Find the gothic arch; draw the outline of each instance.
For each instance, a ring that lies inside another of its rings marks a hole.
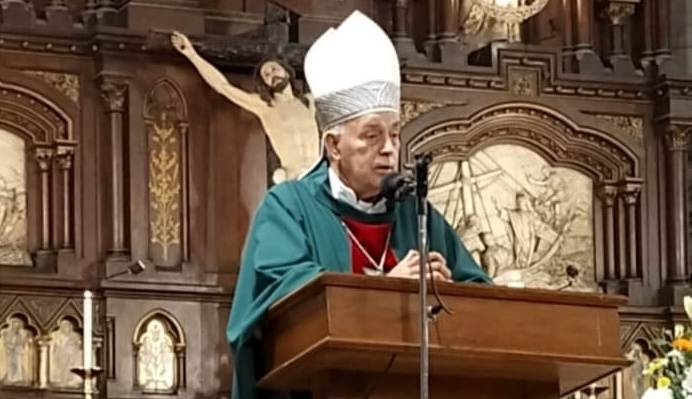
[[[146,119],[155,119],[165,112],[171,117],[170,121],[187,121],[188,115],[188,111],[186,101],[181,89],[172,81],[165,77],[157,80],[147,94],[144,103],[145,105],[143,114]]]
[[[20,134],[34,145],[50,146],[59,143],[69,144],[75,142],[75,123],[79,115],[77,107],[66,96],[50,85],[37,78],[16,71],[0,68],[0,126],[4,126],[9,130]]]
[[[133,336],[134,380],[136,389],[144,393],[152,393],[173,394],[185,386],[185,356],[186,340],[183,328],[175,317],[163,309],[156,309],[143,316],[135,327]],[[158,379],[149,377],[148,370],[157,370],[151,375],[156,375]]]
[[[189,258],[188,221],[188,139],[187,135],[188,125],[188,114],[187,103],[181,90],[174,82],[167,78],[161,78],[154,83],[145,97],[143,112],[147,133],[147,144],[149,179],[148,185],[149,191],[149,258],[156,266],[178,270]]]
[[[639,161],[636,155],[622,143],[602,132],[592,129],[580,127],[568,118],[556,111],[546,107],[528,103],[509,103],[486,108],[466,118],[447,120],[432,125],[417,133],[404,128],[403,134],[407,155],[429,151],[437,161],[464,159],[480,149],[497,144],[508,143],[519,144],[537,152],[557,166],[569,167],[585,173],[599,183],[639,177]],[[443,108],[431,112],[439,113],[443,112]]]

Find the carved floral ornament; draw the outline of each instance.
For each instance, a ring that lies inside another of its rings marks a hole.
[[[608,123],[612,128],[614,133],[620,134],[633,140],[639,146],[643,146],[644,138],[644,128],[643,119],[641,116],[629,115],[605,114],[594,114],[595,117]]]
[[[124,112],[125,95],[127,90],[127,83],[116,79],[105,78],[101,84],[101,93],[107,109],[110,112]]]
[[[447,159],[468,157],[471,152],[494,143],[503,142],[523,143],[537,150],[549,159],[574,167],[588,173],[600,181],[615,181],[628,177],[636,177],[638,173],[638,158],[627,148],[612,140],[605,134],[594,131],[580,130],[550,110],[530,105],[514,105],[497,107],[482,111],[468,119],[444,122],[430,127],[414,137],[408,145],[410,152],[429,151],[437,158]]]
[[[689,137],[692,132],[692,126],[687,126],[681,125],[671,124],[666,126],[665,135],[665,140],[667,148],[672,151],[680,151],[688,149]]]
[[[64,94],[74,102],[79,103],[80,85],[79,76],[74,74],[36,70],[25,70],[24,73],[41,78],[46,82],[54,87],[59,91]]]
[[[634,14],[635,10],[635,4],[627,1],[611,1],[603,8],[602,13],[603,17],[607,18],[613,25],[622,25],[626,19]]]
[[[401,102],[400,109],[400,123],[402,127],[407,124],[411,121],[426,113],[431,111],[445,106],[445,104],[428,102],[418,101],[405,101],[405,100]]]

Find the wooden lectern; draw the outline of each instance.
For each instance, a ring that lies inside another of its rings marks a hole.
[[[430,328],[430,399],[489,398],[555,399],[572,392],[628,365],[620,349],[618,306],[627,303],[623,297],[529,289],[518,289],[470,284],[438,283],[440,294],[454,311],[453,315],[441,314]],[[263,325],[264,364],[267,372],[258,381],[261,387],[284,391],[311,391],[315,399],[365,398],[367,393],[372,391],[370,398],[418,398],[419,344],[418,281],[342,274],[324,274],[272,306]]]

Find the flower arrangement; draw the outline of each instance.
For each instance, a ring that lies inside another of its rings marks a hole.
[[[658,348],[663,355],[649,362],[644,371],[644,376],[649,379],[650,387],[644,393],[642,399],[692,399],[692,328],[689,323],[685,326],[676,324],[673,331],[665,330],[662,337],[654,341],[654,345]],[[684,300],[684,307],[689,319],[692,321],[692,297],[686,296]]]

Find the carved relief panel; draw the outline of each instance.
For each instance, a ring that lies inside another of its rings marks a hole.
[[[418,126],[415,133],[406,143],[407,150],[413,153],[430,153],[434,160],[430,172],[430,200],[455,228],[479,265],[483,266],[498,284],[539,288],[596,291],[600,284],[620,278],[636,278],[640,277],[638,235],[641,228],[637,217],[641,180],[638,176],[637,158],[630,150],[601,132],[578,128],[573,122],[546,108],[523,104],[494,106],[463,119],[453,119],[435,110],[443,121],[423,129]]]
[[[0,129],[0,151],[3,155],[0,159],[0,265],[32,265],[28,252],[27,215],[26,196],[25,164],[26,144],[20,137]]]
[[[538,154],[522,146],[508,144],[488,147],[472,154],[468,160],[449,161],[432,165],[430,200],[458,232],[462,240],[477,262],[485,268],[498,284],[519,284],[530,287],[559,288],[568,283],[566,273],[568,268],[582,272],[572,288],[583,290],[595,290],[594,267],[592,182],[590,178],[575,170],[553,167]]]

